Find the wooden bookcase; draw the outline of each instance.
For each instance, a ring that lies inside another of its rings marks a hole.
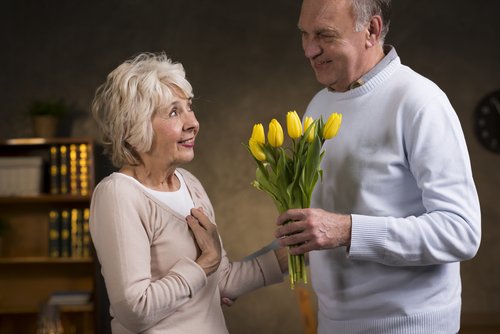
[[[91,255],[62,257],[49,255],[49,211],[79,209],[81,213],[90,206],[91,192],[94,186],[94,144],[91,138],[24,138],[0,141],[0,158],[24,157],[41,157],[40,176],[39,193],[29,194],[0,195],[0,219],[7,223],[9,228],[2,238],[0,253],[0,333],[35,333],[39,310],[42,305],[47,302],[52,293],[58,291],[89,291],[92,299],[87,303],[59,307],[64,333],[95,333],[95,264]],[[54,176],[50,174],[53,163],[50,148],[85,144],[87,148],[86,167],[87,191],[68,192],[54,191]]]

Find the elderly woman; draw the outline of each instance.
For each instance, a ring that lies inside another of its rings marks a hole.
[[[110,301],[112,333],[227,333],[220,302],[222,296],[233,299],[256,288],[282,281],[282,274],[286,269],[286,253],[282,250],[271,250],[253,258],[240,262],[229,262],[218,235],[212,206],[203,187],[193,175],[178,166],[193,160],[195,140],[199,130],[199,124],[192,109],[193,92],[181,64],[173,62],[163,54],[149,54],[145,53],[123,63],[108,75],[106,82],[98,88],[92,107],[92,112],[99,126],[103,147],[113,163],[120,170],[104,178],[95,188],[91,204],[90,230],[102,271]]]

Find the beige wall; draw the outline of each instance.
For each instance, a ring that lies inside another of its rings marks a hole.
[[[0,93],[1,109],[0,139],[31,135],[30,123],[22,112],[31,98],[64,98],[74,104],[72,119],[67,121],[61,135],[88,135],[94,132],[88,116],[88,108],[95,89],[109,71],[126,58],[140,51],[164,51],[184,64],[196,95],[195,107],[201,126],[195,160],[188,166],[203,182],[214,204],[223,240],[231,258],[238,259],[271,240],[276,212],[268,197],[249,186],[254,174],[254,165],[241,143],[246,141],[255,122],[268,122],[273,116],[283,121],[285,112],[293,108],[302,114],[308,101],[319,88],[302,54],[296,25],[300,1],[280,0],[228,1],[161,0],[147,1],[128,0],[106,2],[94,0],[74,3],[32,1],[20,2],[12,0],[4,3],[0,18],[3,27],[0,31],[2,72]],[[448,94],[462,122],[482,203],[484,236],[480,252],[475,259],[463,264],[463,310],[467,313],[500,314],[500,266],[497,259],[500,249],[498,190],[500,186],[500,156],[485,151],[475,139],[472,126],[472,114],[477,101],[489,91],[499,89],[500,64],[499,21],[496,16],[500,9],[500,2],[493,0],[473,1],[439,0],[396,0],[394,6],[394,18],[388,40],[396,46],[403,62],[436,82]],[[301,333],[297,296],[284,284],[241,297],[226,313],[228,325],[232,333]]]

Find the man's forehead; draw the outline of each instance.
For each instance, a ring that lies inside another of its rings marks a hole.
[[[336,29],[331,25],[341,20],[345,20],[347,15],[352,16],[351,4],[350,0],[304,0],[302,6],[299,18],[298,26],[300,30],[334,30]]]

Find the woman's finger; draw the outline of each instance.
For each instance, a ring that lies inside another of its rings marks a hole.
[[[205,227],[205,229],[207,229],[214,225],[210,220],[205,214],[201,208],[193,208],[191,211],[192,216],[198,220],[201,226]]]
[[[187,220],[188,225],[193,232],[193,233],[197,234],[202,227],[199,223],[198,219],[190,215],[186,217],[186,222]]]

